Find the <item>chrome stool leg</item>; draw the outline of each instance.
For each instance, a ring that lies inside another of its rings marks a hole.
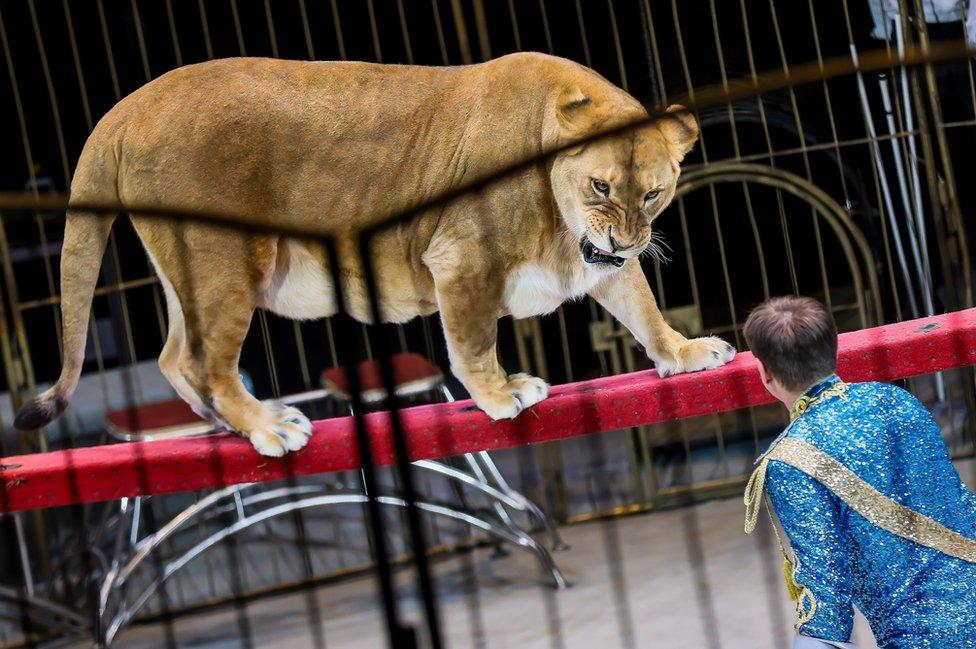
[[[541,524],[547,535],[553,550],[565,550],[569,547],[561,538],[553,521],[532,501],[509,485],[487,451],[465,454],[465,459],[474,477],[482,484],[492,487],[491,480],[507,498],[503,500],[493,496],[489,490],[482,490],[492,501],[492,506],[500,522],[510,533],[520,537],[529,535],[512,519],[508,508],[526,512],[530,519],[534,518]],[[555,562],[544,547],[534,544],[534,548],[539,548],[537,553],[544,566],[554,566]],[[447,386],[442,383],[439,388],[446,401],[451,402],[456,401]],[[553,581],[558,585],[565,585],[565,580],[558,578],[553,572]],[[496,546],[497,553],[501,546]],[[484,472],[486,468],[489,475]]]
[[[534,502],[510,486],[487,451],[481,451],[475,454],[466,454],[466,458],[473,471],[485,481],[484,473],[477,465],[479,458],[495,483],[504,493],[523,505],[519,509],[526,511],[542,525],[546,532],[553,550],[564,550],[570,548],[561,537],[552,519]],[[442,383],[440,389],[446,401],[451,402],[456,401],[447,386]],[[509,524],[513,524],[506,513],[503,520],[507,520]]]
[[[533,501],[510,486],[487,451],[481,451],[474,455],[484,466],[500,490],[513,499],[521,503],[523,509],[538,521],[543,527],[549,539],[551,548],[555,550],[565,550],[570,547],[561,537],[556,526],[550,517]]]
[[[512,519],[505,505],[498,498],[490,498],[493,510],[503,526],[515,534],[520,534],[524,532],[519,525]],[[464,459],[468,465],[472,475],[474,475],[478,482],[485,485],[491,485],[477,461],[474,454],[469,453],[464,455]],[[499,540],[494,549],[494,556],[498,557],[507,555],[507,551],[501,541]],[[521,509],[521,501],[513,499],[509,504],[510,506],[514,503],[516,509]]]

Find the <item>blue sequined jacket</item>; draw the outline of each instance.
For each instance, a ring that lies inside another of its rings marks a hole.
[[[880,648],[926,648],[953,649],[976,648],[976,565],[879,528],[810,475],[782,461],[768,461],[766,490],[798,563],[794,580],[809,590],[816,603],[812,617],[798,628],[801,635],[843,642],[851,636],[854,605],[866,616]],[[887,383],[848,384],[846,393],[817,401],[788,427],[781,437],[801,440],[831,456],[883,495],[969,539],[976,539],[976,497],[962,482],[949,457],[938,426],[923,405],[910,393]],[[840,381],[835,375],[806,394],[812,397]]]

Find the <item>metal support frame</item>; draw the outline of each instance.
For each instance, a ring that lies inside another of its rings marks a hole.
[[[109,646],[124,627],[133,619],[165,582],[195,559],[222,541],[276,517],[308,509],[367,503],[369,498],[361,482],[345,484],[292,484],[284,487],[266,488],[259,484],[235,485],[212,492],[178,513],[156,531],[140,537],[143,497],[121,499],[115,519],[106,529],[115,528],[114,556],[101,581],[93,634],[99,646]],[[535,503],[510,486],[487,451],[463,455],[466,471],[441,461],[425,460],[412,463],[414,467],[443,476],[459,487],[460,506],[420,499],[416,505],[425,513],[459,522],[484,533],[499,543],[509,543],[535,555],[553,588],[563,588],[569,585],[546,546],[536,541],[529,532],[533,528],[542,529],[552,550],[568,549],[554,523]],[[159,566],[159,572],[142,591],[129,598],[126,588],[133,576],[168,540],[194,523],[216,519],[228,513],[233,514],[233,523],[223,527]],[[383,492],[375,499],[383,506],[404,508],[407,502],[397,494]],[[479,495],[482,503],[469,502],[462,494],[465,487]],[[447,401],[455,401],[450,391],[442,383],[435,387]],[[512,516],[517,513],[526,519],[528,526],[523,526]]]
[[[156,531],[140,538],[138,531],[142,498],[120,500],[119,520],[116,527],[117,545],[125,549],[116,554],[101,584],[95,633],[97,642],[107,647],[166,581],[200,555],[230,537],[276,517],[301,510],[339,505],[367,503],[368,498],[358,486],[350,485],[334,487],[305,484],[262,490],[259,485],[248,484],[229,487],[213,492],[180,512]],[[419,468],[436,472],[478,492],[490,502],[491,508],[465,511],[446,504],[424,500],[417,503],[420,509],[429,514],[455,520],[487,534],[497,540],[510,543],[535,555],[554,588],[565,588],[568,583],[546,547],[534,540],[526,530],[513,520],[511,512],[519,512],[542,524],[553,549],[567,548],[551,522],[537,506],[508,485],[486,452],[464,456],[472,472],[463,472],[440,462],[424,461],[413,463]],[[201,519],[210,520],[228,509],[237,513],[234,523],[211,534],[187,550],[163,564],[161,574],[133,598],[126,597],[125,588],[138,569],[174,535]],[[385,506],[405,507],[404,500],[394,495],[380,495],[377,500]]]

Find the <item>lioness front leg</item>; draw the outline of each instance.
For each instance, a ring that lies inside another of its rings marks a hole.
[[[541,379],[523,373],[507,375],[498,361],[496,345],[497,341],[498,302],[462,282],[439,282],[437,289],[439,306],[453,374],[461,381],[479,408],[494,420],[514,418],[524,409],[545,399],[548,394],[548,384]]]
[[[718,337],[704,337],[689,340],[671,328],[661,314],[649,285],[637,261],[631,260],[626,263],[621,270],[598,283],[590,293],[593,297],[630,331],[644,348],[662,377],[677,373],[716,368],[732,360],[736,352],[734,347]]]

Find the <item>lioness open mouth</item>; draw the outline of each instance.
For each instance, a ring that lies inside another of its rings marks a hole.
[[[582,237],[580,244],[581,252],[583,260],[588,263],[604,263],[611,264],[617,267],[622,266],[626,260],[611,253],[595,246],[590,242],[588,238]]]

